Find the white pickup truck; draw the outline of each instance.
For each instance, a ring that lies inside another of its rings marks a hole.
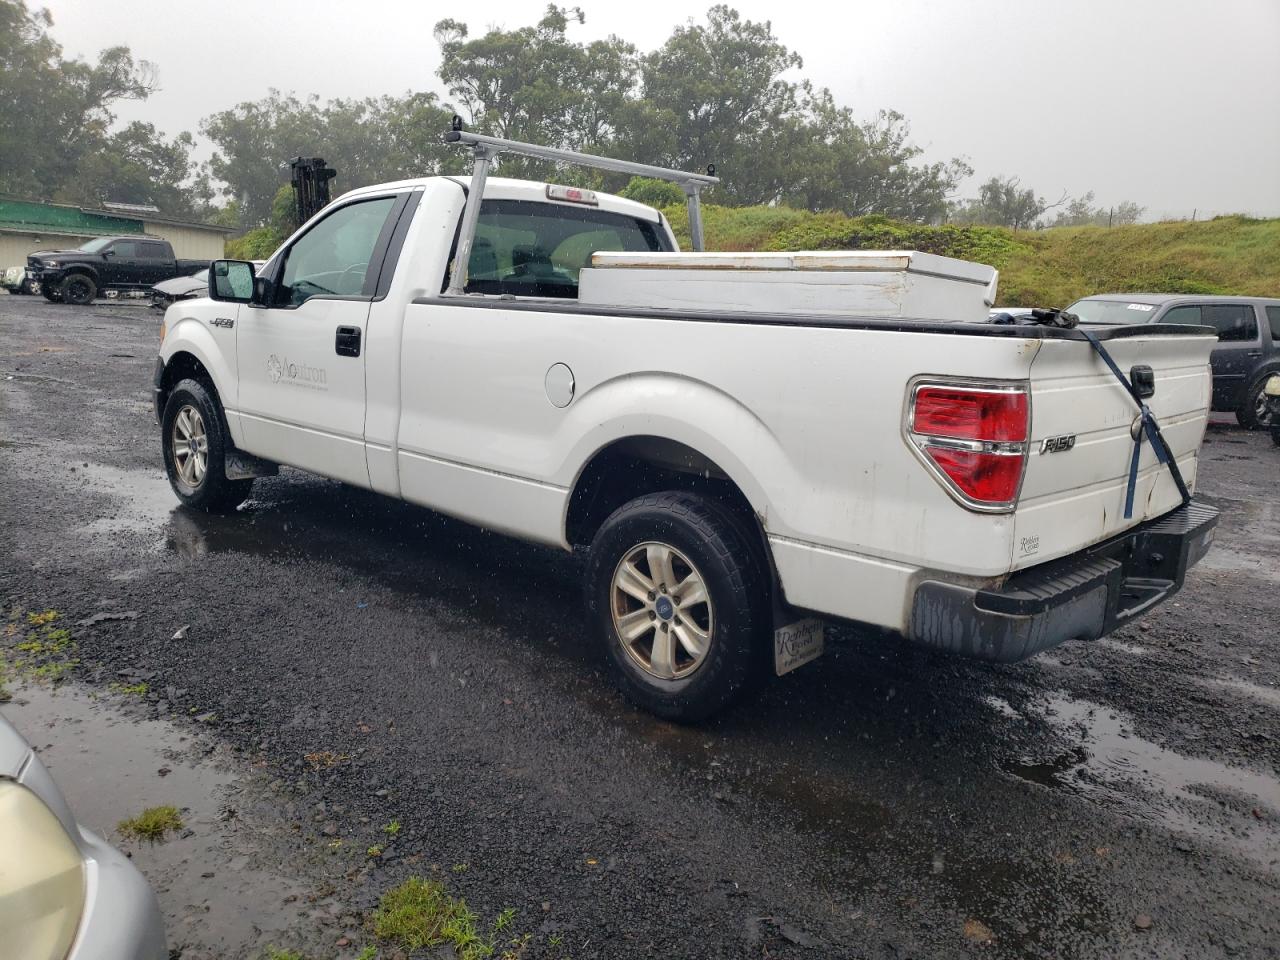
[[[200,509],[232,508],[248,498],[253,478],[286,464],[440,511],[509,535],[584,553],[587,616],[623,690],[639,704],[669,719],[696,720],[718,710],[762,679],[810,660],[822,650],[821,617],[855,622],[922,644],[988,660],[1017,661],[1066,640],[1098,638],[1170,596],[1209,547],[1217,511],[1190,498],[1211,397],[1211,329],[1156,326],[1098,328],[1096,349],[1082,329],[983,323],[995,289],[991,268],[909,252],[748,256],[681,252],[661,213],[626,199],[553,185],[488,178],[488,160],[521,145],[456,133],[478,156],[473,178],[430,177],[359,189],[341,197],[291,236],[256,276],[248,262],[216,261],[207,298],[176,302],[164,317],[153,389],[168,476],[181,502]],[[666,172],[687,188],[697,238],[697,192],[709,179]],[[1144,404],[1160,424],[1144,430]]]

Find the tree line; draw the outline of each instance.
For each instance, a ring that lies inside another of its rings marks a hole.
[[[798,74],[804,61],[773,34],[770,22],[753,22],[725,4],[711,7],[703,21],[677,25],[662,46],[646,53],[616,36],[584,43],[571,35],[585,19],[580,9],[550,5],[536,24],[472,36],[465,22],[445,18],[434,29],[442,60],[437,73],[448,99],[428,90],[359,99],[325,99],[276,91],[203,118],[198,130],[215,148],[207,164],[192,160],[195,138],[187,131],[169,139],[151,124],[135,122],[114,130],[112,106],[123,100],[144,100],[156,90],[156,69],[121,46],[104,50],[94,64],[67,58],[49,34],[52,17],[20,0],[0,0],[0,193],[91,205],[107,200],[155,204],[167,215],[277,230],[288,208],[273,204],[285,178],[280,165],[295,155],[321,155],[338,170],[338,190],[409,176],[464,172],[468,157],[439,139],[455,112],[476,132],[694,170],[713,162],[723,182],[707,199],[728,206],[776,204],[853,215],[873,213],[913,222],[982,222],[1018,227],[1096,222],[1103,212],[1093,206],[1093,194],[1052,205],[1012,177],[992,177],[974,198],[957,199],[958,186],[974,172],[962,158],[926,163],[902,114],[881,110],[867,121]],[[549,178],[618,191],[627,179],[508,156],[501,161],[502,175]],[[1143,210],[1128,203],[1124,215],[1136,220]]]

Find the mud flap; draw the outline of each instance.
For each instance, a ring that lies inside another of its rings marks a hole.
[[[233,449],[227,452],[225,459],[225,474],[228,480],[236,480],[278,475],[278,468],[277,464],[246,453],[242,451]]]

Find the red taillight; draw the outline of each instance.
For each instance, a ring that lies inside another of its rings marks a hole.
[[[930,383],[916,386],[912,399],[908,437],[952,494],[969,508],[991,510],[1010,510],[1016,502],[1023,473],[1029,424],[1029,405],[1026,390],[1020,386],[1000,389],[958,384]]]
[[[1007,503],[1015,500],[1021,478],[1024,457],[1020,455],[975,452],[948,448],[928,446],[924,451],[969,499],[989,503]]]
[[[998,442],[1018,442],[1026,439],[1027,421],[1027,395],[1023,392],[991,392],[935,386],[923,386],[916,392],[913,428],[915,433],[958,439]]]

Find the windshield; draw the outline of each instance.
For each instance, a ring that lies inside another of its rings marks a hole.
[[[1076,302],[1067,308],[1067,312],[1077,315],[1082,323],[1117,325],[1128,325],[1149,322],[1158,308],[1151,304],[1112,300],[1083,299]]]
[[[84,252],[95,253],[99,252],[111,243],[114,238],[96,238],[81,245],[77,249]]]

